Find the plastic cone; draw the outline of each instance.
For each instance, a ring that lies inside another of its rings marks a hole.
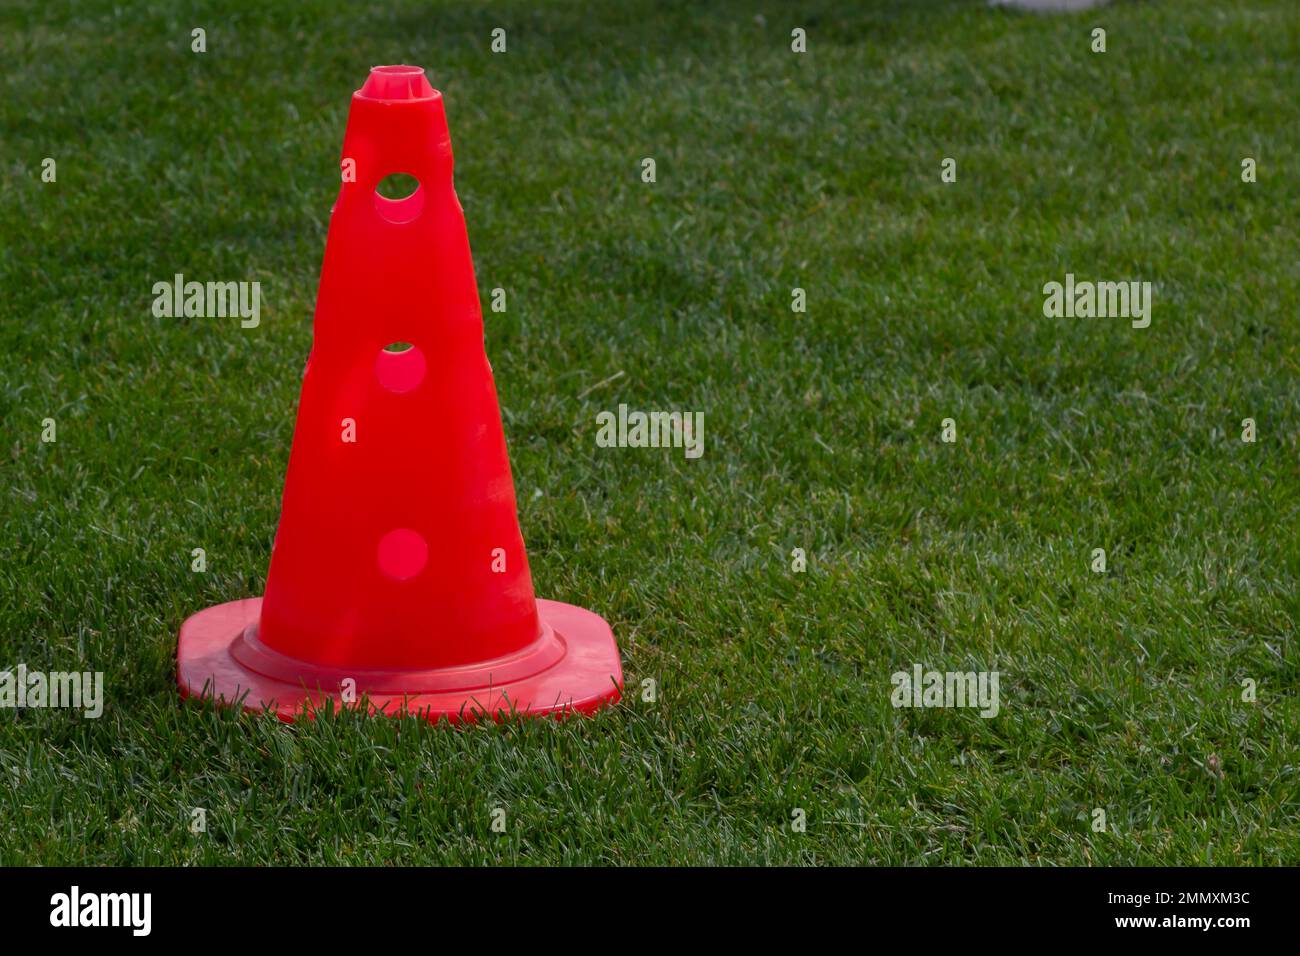
[[[189,618],[179,631],[178,680],[182,693],[275,712],[286,720],[331,698],[346,705],[364,700],[385,713],[417,712],[432,719],[520,713],[590,712],[619,698],[622,679],[619,654],[609,625],[595,613],[535,597],[522,536],[493,376],[484,349],[482,316],[464,218],[452,181],[452,151],[442,98],[418,67],[377,66],[353,97],[343,148],[344,182],[332,212],[308,358],[265,597],[214,606]],[[386,175],[401,172],[420,181],[416,192],[401,201],[382,198],[375,187]],[[407,351],[385,350],[391,343],[411,343]],[[354,161],[355,182],[347,179],[348,160]]]

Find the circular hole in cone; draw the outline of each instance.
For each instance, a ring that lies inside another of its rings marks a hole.
[[[419,180],[409,174],[403,173],[394,173],[383,178],[376,187],[374,194],[374,202],[376,210],[382,218],[391,223],[400,224],[414,220],[422,211],[424,196]]]
[[[391,392],[402,393],[410,391],[418,386],[425,376],[427,365],[422,351],[416,346],[402,342],[396,342],[382,348],[377,355],[375,371],[377,379],[382,386]]]
[[[381,196],[390,200],[402,200],[413,194],[420,186],[418,179],[408,173],[393,173],[383,178],[376,187],[376,192]]]
[[[400,581],[412,578],[419,574],[426,564],[428,556],[428,547],[424,537],[412,529],[396,529],[387,533],[380,539],[377,550],[377,560],[381,571],[389,577]]]

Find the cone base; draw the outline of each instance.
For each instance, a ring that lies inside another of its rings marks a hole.
[[[557,601],[537,600],[538,614],[563,642],[565,654],[547,669],[517,681],[493,681],[493,662],[481,664],[481,686],[444,692],[364,693],[372,711],[390,716],[413,714],[435,721],[445,718],[453,723],[491,717],[588,714],[619,699],[622,685],[621,660],[612,632],[604,619],[590,611]],[[276,679],[248,668],[232,655],[232,648],[244,632],[260,619],[261,597],[215,605],[190,617],[182,625],[178,644],[177,675],[182,697],[210,698],[225,706],[240,706],[251,712],[270,711],[289,723],[333,700],[336,707],[358,705],[343,703],[340,689],[345,678],[358,676],[339,669],[332,680],[321,679],[321,668],[305,668],[313,674],[312,686]]]

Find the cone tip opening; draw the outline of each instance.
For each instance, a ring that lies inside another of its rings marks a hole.
[[[373,66],[363,87],[358,91],[358,95],[372,99],[396,101],[429,99],[438,95],[430,83],[422,67],[400,64]]]

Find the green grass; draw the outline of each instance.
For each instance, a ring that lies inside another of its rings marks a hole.
[[[0,711],[0,863],[796,863],[1271,864],[1300,862],[1300,654],[1296,642],[1300,557],[1298,281],[1300,26],[1291,0],[1126,3],[1080,16],[1026,16],[968,3],[551,4],[344,3],[116,4],[22,0],[0,12],[0,492],[0,666],[104,671],[108,706],[98,721],[59,711]],[[172,668],[181,620],[205,606],[263,592],[349,97],[380,62],[421,63],[445,95],[481,293],[507,288],[509,312],[485,316],[537,593],[599,611],[619,636],[630,695],[594,720],[456,729],[350,715],[294,726],[179,702]],[[1155,282],[1153,324],[1043,318],[1041,287],[1064,276]],[[892,708],[890,675],[917,662],[942,670],[999,670],[1002,713]],[[595,415],[618,406],[704,411],[706,454],[595,447]],[[153,318],[151,285],[173,276],[262,281],[263,321]],[[790,53],[791,27],[808,29],[809,54]],[[208,833],[188,832],[192,807],[208,809]],[[1108,53],[1088,49],[1093,25],[1108,28]],[[940,183],[942,157],[958,158],[958,183]],[[1240,182],[1242,157],[1258,158],[1259,182]],[[508,54],[487,49],[495,26],[508,29]],[[790,312],[792,287],[807,289],[808,314]],[[189,52],[194,26],[207,28],[208,53]],[[207,548],[208,573],[190,573],[193,547]],[[657,158],[658,183],[639,181],[644,156]],[[792,548],[808,549],[807,573],[790,572]],[[45,156],[58,160],[57,184],[39,181]],[[1239,441],[1244,417],[1258,421],[1258,443]],[[1107,549],[1108,573],[1088,570],[1095,547]],[[44,418],[57,420],[57,444],[40,442]],[[940,442],[940,421],[952,417],[959,442]],[[1109,832],[1091,831],[1094,807],[1106,808]],[[505,834],[489,829],[496,806],[508,810]]]

